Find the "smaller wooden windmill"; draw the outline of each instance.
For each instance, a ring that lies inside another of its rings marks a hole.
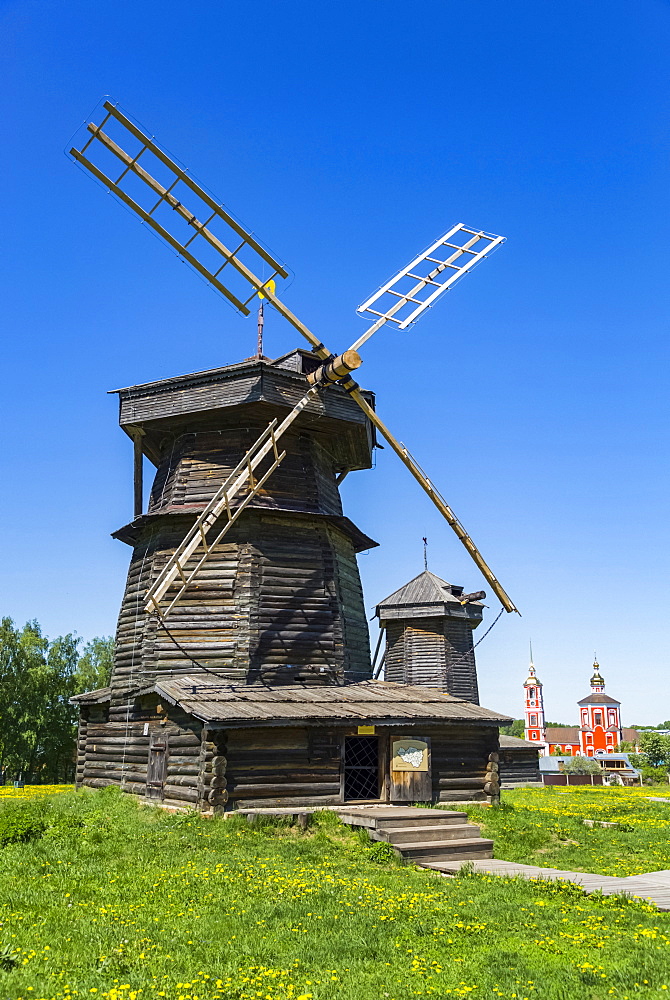
[[[375,609],[382,631],[380,640],[385,633],[386,645],[383,656],[385,680],[440,689],[475,704],[480,703],[472,632],[482,621],[484,591],[465,595],[462,587],[448,583],[427,569],[380,602]]]

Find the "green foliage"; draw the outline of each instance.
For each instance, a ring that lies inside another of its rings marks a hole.
[[[640,748],[641,754],[645,757],[648,764],[653,767],[664,766],[667,770],[670,765],[670,736],[666,736],[653,732],[646,732],[641,734],[640,739]]]
[[[668,984],[670,917],[639,900],[586,894],[572,883],[524,881],[465,872],[461,878],[446,878],[425,870],[383,862],[375,844],[364,843],[330,814],[318,816],[306,832],[290,826],[250,826],[241,818],[205,820],[193,812],[176,815],[137,806],[134,796],[105,791],[53,796],[44,808],[49,827],[41,840],[9,845],[0,852],[0,920],[6,952],[0,954],[2,997],[121,1000],[177,1000],[196,996],[203,1000],[397,1000],[478,997],[482,1000],[597,1000],[658,997]],[[536,822],[569,833],[569,839],[618,837],[619,851],[635,846],[634,834],[585,829],[577,817],[543,812],[555,801],[573,802],[574,794],[559,796],[546,789],[538,809],[529,811],[516,796],[514,808],[478,810],[491,821],[516,825],[515,838]],[[102,823],[104,836],[93,841],[89,833]],[[551,831],[548,842],[564,843]]]
[[[108,638],[96,638],[85,646],[83,654],[79,652],[80,638],[72,633],[52,640],[44,636],[38,623],[34,620],[19,629],[10,618],[0,619],[0,765],[6,778],[55,783],[72,778],[78,709],[69,703],[69,698],[108,678],[114,642]]]
[[[514,737],[523,738],[525,731],[525,723],[523,719],[517,719],[510,724],[500,727],[499,731],[501,735],[513,736]]]
[[[4,847],[8,844],[26,842],[37,839],[42,836],[47,827],[47,821],[42,802],[29,802],[22,803],[10,803],[0,808],[0,846]]]
[[[20,964],[20,959],[11,945],[7,944],[0,947],[0,968],[4,971],[10,971]]]
[[[371,841],[368,847],[366,858],[368,860],[385,866],[402,863],[402,862],[390,844],[382,841]]]
[[[566,761],[563,768],[563,773],[576,774],[599,774],[603,772],[597,761],[592,758],[577,755],[571,759]]]
[[[86,644],[77,664],[76,681],[77,693],[94,690],[108,686],[110,680],[113,662],[114,650],[114,639],[110,637],[96,637]]]
[[[668,781],[668,770],[666,765],[651,765],[646,755],[629,753],[628,758],[631,764],[641,772],[644,783],[658,783],[667,785]]]

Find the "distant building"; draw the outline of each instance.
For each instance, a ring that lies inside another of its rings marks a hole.
[[[641,771],[634,767],[631,763],[627,753],[601,753],[596,754],[596,759],[602,770],[604,780],[610,784],[634,785],[641,782]],[[573,758],[571,754],[561,755],[542,756],[539,761],[539,769],[542,777],[563,772],[565,764]]]
[[[511,736],[501,734],[499,738],[499,770],[501,787],[504,788],[521,784],[536,783],[541,780],[538,755],[539,751],[537,744],[532,742]]]
[[[545,722],[543,702],[542,683],[536,675],[534,665],[531,661],[528,677],[524,683],[525,699],[525,739],[538,745],[538,749],[542,748],[546,742],[545,729]]]
[[[623,728],[621,724],[620,702],[604,693],[605,685],[597,660],[593,664],[594,671],[590,681],[591,694],[578,702],[580,725],[572,727],[546,727],[543,702],[543,686],[536,674],[534,664],[530,665],[529,675],[524,684],[525,718],[525,740],[536,744],[543,755],[557,754],[591,756],[611,755],[622,741],[637,743],[640,737],[636,730]]]

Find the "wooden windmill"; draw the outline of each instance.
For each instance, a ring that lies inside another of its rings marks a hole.
[[[452,528],[508,612],[517,610],[455,514],[406,448],[378,417],[372,393],[362,390],[350,374],[361,365],[360,347],[387,324],[405,331],[454,284],[502,243],[505,239],[458,223],[383,285],[357,311],[372,322],[347,350],[333,353],[279,298],[276,285],[288,276],[287,268],[118,107],[106,100],[102,122],[88,124],[86,141],[70,155],[121,201],[240,312],[248,316],[259,298],[273,307],[310,345],[273,362],[259,354],[239,364],[119,390],[121,424],[135,445],[135,518],[115,534],[134,548],[119,624],[109,719],[129,722],[137,694],[158,677],[188,674],[200,682],[245,685],[363,682],[371,673],[367,625],[355,553],[375,544],[343,515],[338,486],[348,471],[370,467],[376,433],[391,447]],[[148,511],[143,512],[141,470],[144,455],[157,467]]]

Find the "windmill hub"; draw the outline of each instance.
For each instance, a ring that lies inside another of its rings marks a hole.
[[[335,358],[318,368],[313,372],[307,373],[307,381],[312,385],[331,383],[335,383],[346,377],[353,371],[359,368],[363,361],[357,351],[353,350],[348,350],[341,355]]]

